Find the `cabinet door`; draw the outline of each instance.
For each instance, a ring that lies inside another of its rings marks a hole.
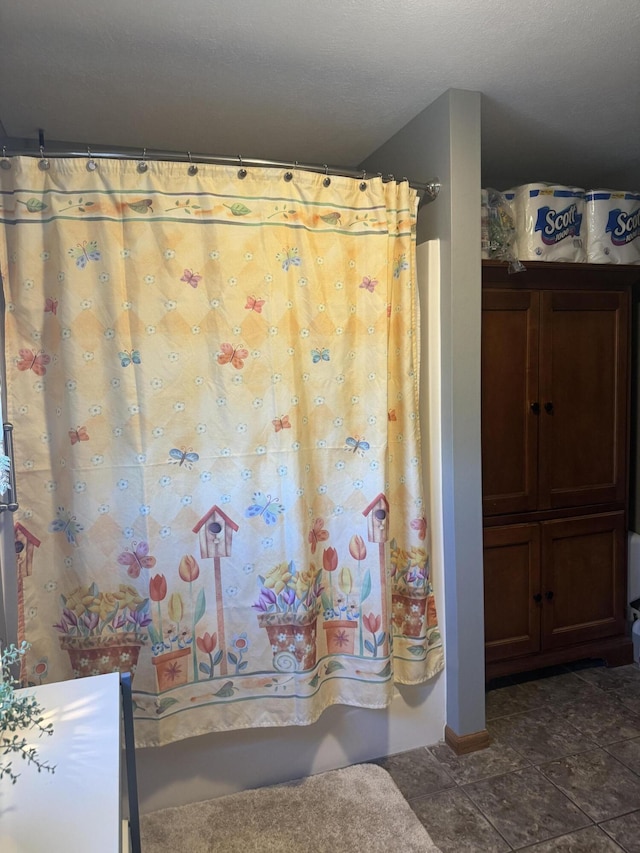
[[[487,662],[507,659],[540,651],[540,601],[539,524],[522,524],[484,529],[484,603],[485,625],[485,657]]]
[[[538,332],[539,294],[531,291],[484,290],[483,298],[481,349],[483,511],[485,516],[534,510],[537,503],[537,433],[540,414],[535,410],[538,399]]]
[[[552,649],[609,636],[623,634],[625,629],[626,538],[624,512],[617,512],[541,523],[543,576],[542,639],[543,649]]]
[[[627,393],[628,352],[628,295],[623,292],[556,291],[542,293],[540,348],[540,459],[538,487],[540,508],[554,508],[612,502],[625,502],[626,489]]]

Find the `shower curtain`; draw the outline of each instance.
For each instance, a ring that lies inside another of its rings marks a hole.
[[[390,703],[394,682],[413,684],[431,678],[444,665],[429,567],[429,531],[423,496],[418,415],[419,311],[415,280],[416,194],[404,184],[253,168],[242,178],[236,168],[168,163],[98,160],[95,170],[83,159],[52,160],[48,171],[34,158],[12,158],[10,170],[0,170],[0,271],[4,288],[8,420],[14,423],[15,461],[20,508],[14,517],[20,637],[32,644],[22,672],[34,684],[120,669],[132,671],[137,741],[151,746],[213,730],[310,723],[331,703],[381,709]]]

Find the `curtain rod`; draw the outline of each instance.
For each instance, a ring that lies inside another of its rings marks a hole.
[[[165,161],[190,163],[190,170],[196,163],[234,166],[239,166],[239,172],[249,167],[257,167],[287,169],[291,171],[296,169],[337,176],[360,178],[364,181],[372,177],[380,177],[385,181],[396,180],[393,174],[386,175],[336,166],[259,159],[203,154],[143,148],[142,152],[138,149],[113,146],[83,146],[78,143],[47,141],[45,153],[44,131],[39,131],[39,141],[35,141],[6,138],[2,143],[2,159],[6,160],[9,156],[37,156],[43,159],[68,157],[92,159],[94,157],[110,159],[133,159],[141,161]],[[410,187],[416,190],[421,196],[420,204],[431,202],[437,198],[441,186],[439,180],[435,178],[427,182],[412,181],[403,176],[402,181],[408,181]]]

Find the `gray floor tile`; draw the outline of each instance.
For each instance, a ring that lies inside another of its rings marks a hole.
[[[537,768],[533,767],[467,785],[462,788],[479,809],[504,838],[516,849],[565,834],[591,824],[589,818],[541,774]]]
[[[487,853],[502,853],[511,849],[460,788],[455,788],[410,801],[411,807],[427,830],[434,843],[444,853],[476,853],[480,851]]]
[[[576,676],[595,687],[606,691],[611,690],[617,690],[630,684],[636,683],[640,685],[640,668],[633,664],[613,668],[605,667],[594,667],[587,669],[576,671]]]
[[[584,701],[580,699],[564,704],[561,710],[567,721],[588,737],[601,746],[607,745],[624,739],[629,739],[640,736],[640,715],[618,700],[613,694],[600,691],[596,691],[597,695],[591,701]]]
[[[540,703],[531,692],[524,689],[522,685],[518,684],[487,691],[485,698],[485,712],[487,721],[533,709],[539,707]]]
[[[459,757],[445,744],[404,753],[376,762],[386,767],[443,853],[501,853],[510,849],[538,853],[640,853],[640,668],[636,666],[613,668],[580,666],[557,668],[544,678],[512,683],[489,691],[486,696],[486,720],[493,742],[488,749]],[[593,825],[593,821],[602,821],[601,827]]]
[[[640,805],[640,778],[603,749],[597,750],[570,756],[542,765],[540,769],[545,776],[558,787],[596,823],[631,811]]]
[[[548,704],[556,706],[562,706],[566,703],[591,701],[601,695],[601,691],[593,685],[588,683],[574,672],[570,672],[538,680],[529,681],[520,685],[529,699],[536,702],[536,707]]]
[[[640,737],[632,740],[627,740],[612,744],[606,747],[607,751],[637,774],[640,775]]]
[[[570,724],[557,712],[547,706],[537,710],[506,717],[487,723],[487,729],[492,737],[514,749],[532,763],[537,764],[563,756],[595,748],[596,744]]]
[[[426,748],[419,748],[390,756],[373,762],[387,770],[402,793],[408,800],[454,786],[455,782],[441,763],[436,760]]]
[[[528,766],[529,762],[506,744],[502,743],[492,743],[488,748],[464,755],[458,756],[446,743],[429,749],[435,757],[446,769],[454,780],[459,784],[464,784],[497,775],[501,775],[508,772]]]
[[[628,853],[640,853],[640,810],[627,815],[606,822],[602,824],[602,829],[610,835]]]
[[[521,849],[523,853],[560,853],[621,853],[622,849],[599,828],[594,825],[585,829],[545,842]]]
[[[611,695],[615,696],[616,698],[632,711],[638,712],[640,705],[640,679],[633,681],[629,681],[617,689],[611,691]]]

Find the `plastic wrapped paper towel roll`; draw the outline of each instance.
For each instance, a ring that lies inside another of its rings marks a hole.
[[[591,263],[630,264],[640,264],[640,194],[621,191],[601,190],[591,190],[585,195],[587,232],[587,260]]]
[[[490,259],[489,244],[489,222],[488,199],[488,191],[482,188],[481,193],[481,255],[482,259]]]
[[[516,192],[515,187],[511,189],[505,190],[503,194],[513,213],[514,223],[517,224],[516,209]],[[513,253],[516,258],[520,259],[519,250],[517,240],[517,229],[513,241]]]
[[[516,223],[516,231],[519,259],[526,260],[558,261],[565,262],[586,262],[586,246],[584,216],[585,205],[583,188],[535,183],[520,186],[515,189]]]
[[[515,238],[515,222],[514,195],[512,191],[504,193],[492,188],[482,189],[481,200],[481,213],[482,259],[506,261],[512,265],[517,265],[517,250]],[[510,269],[511,273],[518,269]]]

